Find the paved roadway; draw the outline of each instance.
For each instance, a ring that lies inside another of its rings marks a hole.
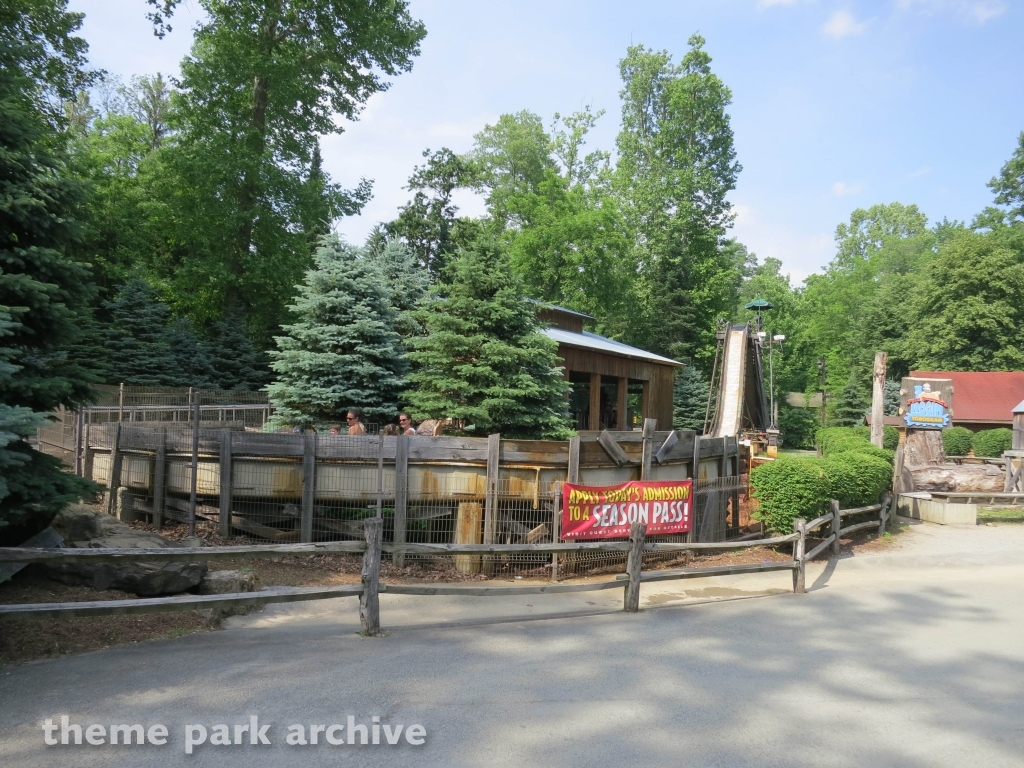
[[[808,595],[788,594],[788,573],[645,585],[639,616],[619,613],[621,592],[509,598],[425,598],[382,596],[382,618],[392,634],[384,639],[360,638],[354,599],[275,607],[262,614],[234,619],[226,631],[103,651],[0,670],[0,765],[10,768],[205,766],[545,766],[911,766],[1024,766],[1024,526],[953,528],[916,524],[897,553],[865,554],[810,568]],[[428,730],[424,746],[286,746],[287,725],[346,723],[349,714],[369,725],[374,714],[390,725],[420,723]],[[165,723],[172,733],[167,746],[43,746],[42,719],[67,713],[75,723]],[[202,746],[184,754],[185,724],[245,723],[252,714],[270,725],[271,746]]]

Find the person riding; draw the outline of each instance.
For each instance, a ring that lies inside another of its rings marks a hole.
[[[403,412],[399,414],[399,425],[405,435],[413,436],[417,434],[410,415],[408,412]]]
[[[347,413],[346,420],[348,424],[348,435],[365,435],[366,433],[362,420],[363,416],[363,412],[361,408],[350,408]]]

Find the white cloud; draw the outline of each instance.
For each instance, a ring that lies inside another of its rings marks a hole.
[[[843,9],[835,12],[824,25],[822,29],[823,33],[835,39],[840,39],[863,32],[867,26],[866,22],[858,22],[853,15]]]
[[[921,12],[930,15],[940,13],[952,13],[968,21],[981,25],[1004,14],[1010,5],[1002,0],[899,0],[898,7],[902,9],[917,9]]]
[[[863,190],[864,186],[858,183],[850,184],[840,181],[833,184],[832,189],[833,194],[838,197],[843,197],[857,194]]]

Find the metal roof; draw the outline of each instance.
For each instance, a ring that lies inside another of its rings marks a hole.
[[[542,309],[552,309],[567,314],[579,317],[588,320],[594,321],[596,318],[590,315],[574,310],[547,302],[526,297],[526,301],[538,305]]]
[[[964,422],[992,423],[1003,422],[1007,424],[1011,423],[1015,405],[1024,395],[1024,371],[1011,372],[911,371],[911,377],[951,379],[953,383],[953,423]]]
[[[680,362],[589,332],[578,333],[558,328],[552,327],[541,330],[544,334],[561,344],[643,360],[671,366],[684,367]]]

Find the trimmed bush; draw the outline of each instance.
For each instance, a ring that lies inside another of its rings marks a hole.
[[[947,456],[965,456],[970,451],[974,434],[967,428],[961,426],[957,426],[950,429],[943,430],[942,438],[944,450]]]
[[[751,494],[761,502],[755,516],[773,531],[788,532],[792,530],[792,522],[797,517],[812,519],[820,514],[829,504],[830,484],[822,465],[824,461],[814,458],[781,458],[759,465],[750,470]]]
[[[883,426],[883,445],[885,449],[895,452],[898,446],[899,436],[899,430],[891,426]]]
[[[976,456],[983,457],[1000,457],[1003,452],[1012,448],[1012,430],[1008,428],[997,428],[997,429],[979,431],[973,435],[972,444]]]
[[[817,433],[818,443],[822,448],[823,458],[782,458],[755,467],[750,474],[751,494],[761,502],[755,516],[774,532],[791,532],[793,520],[798,517],[811,519],[828,511],[830,500],[837,499],[843,508],[865,506],[876,503],[880,494],[890,487],[893,457],[892,450],[874,447],[869,441],[869,430],[864,427],[822,429]]]

